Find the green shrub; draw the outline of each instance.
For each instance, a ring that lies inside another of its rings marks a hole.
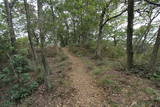
[[[102,52],[104,57],[105,56],[106,56],[110,58],[119,58],[124,56],[125,55],[125,51],[123,47],[119,46],[107,45],[109,44],[105,45],[102,51],[104,52]]]
[[[28,37],[20,37],[22,38],[17,38],[16,43],[16,48],[19,49],[28,48]]]
[[[14,107],[15,103],[8,100],[7,100],[2,103],[1,104],[2,107]]]
[[[26,57],[19,55],[16,55],[12,56],[10,60],[10,64],[5,68],[4,68],[0,74],[0,78],[4,83],[9,85],[8,94],[9,99],[12,101],[17,101],[23,98],[24,98],[32,93],[32,91],[36,89],[39,85],[38,82],[34,81],[31,81],[31,77],[29,73],[29,71],[31,71],[32,70],[29,65],[29,61]]]
[[[115,81],[107,79],[102,79],[102,84],[107,85],[114,85],[115,83]]]
[[[107,76],[102,77],[99,81],[99,84],[103,86],[115,86],[116,85],[116,81],[110,79],[109,80]]]
[[[24,85],[20,84],[19,86],[19,84],[15,84],[9,91],[8,93],[10,97],[10,99],[16,101],[24,98],[30,95],[39,85],[36,81],[34,81],[29,84]]]
[[[149,60],[150,56],[147,54],[143,55],[145,54],[135,54],[134,56],[134,60],[136,65],[140,65],[147,64]]]
[[[150,75],[149,76],[150,79],[160,81],[160,73],[159,72],[155,72],[157,73],[154,73]]]
[[[101,42],[102,48],[102,57],[117,58],[125,57],[124,56],[126,51],[125,50],[123,47],[124,46],[118,45],[119,46],[114,46],[112,42],[106,40],[102,40]],[[94,56],[94,55],[96,48],[96,43],[95,41],[91,41],[86,44],[78,47],[72,46],[69,47],[70,51],[79,56]]]
[[[144,92],[150,95],[156,95],[157,93],[157,91],[155,89],[151,88],[147,88],[143,90],[145,91]]]
[[[11,46],[9,40],[8,42],[9,37],[7,35],[3,36],[1,34],[0,39],[0,62],[3,62],[4,64],[4,60],[5,62],[7,58],[6,54],[10,53],[13,48]]]
[[[103,72],[105,71],[99,68],[97,68],[93,70],[93,73],[94,75],[98,75],[102,73]]]
[[[18,54],[23,55],[21,56],[26,56],[30,53],[28,53],[28,48],[23,48],[18,50]]]
[[[14,66],[16,72],[23,73],[24,72],[28,72],[30,69],[28,65],[30,64],[28,64],[29,62],[29,61],[26,57],[19,55],[14,55],[12,58],[10,63]]]

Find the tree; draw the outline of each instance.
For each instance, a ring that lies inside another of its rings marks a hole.
[[[102,10],[102,12],[100,16],[99,30],[97,40],[96,53],[96,57],[101,57],[102,46],[101,45],[101,41],[103,37],[102,36],[103,30],[105,25],[111,20],[116,18],[120,16],[125,12],[127,11],[127,9],[121,10],[123,11],[118,14],[113,16],[108,15],[110,14],[108,13],[106,16],[106,11],[109,6],[110,6],[111,2],[111,0],[107,3],[106,4],[105,6]],[[107,16],[109,17],[104,17]]]
[[[128,0],[128,19],[127,34],[127,68],[130,69],[133,67],[133,47],[132,43],[133,33],[133,27],[134,13],[134,0]]]
[[[158,54],[158,52],[160,45],[160,27],[159,25],[158,33],[156,38],[156,42],[155,42],[151,56],[150,62],[149,63],[149,67],[150,71],[154,72],[155,70],[156,63]]]
[[[27,2],[27,0],[24,0],[25,11],[26,13],[27,27],[28,36],[29,40],[32,53],[33,58],[35,62],[37,62],[37,58],[36,53],[34,49],[32,37],[33,35],[33,31],[32,33],[33,30],[31,28],[31,23],[29,11],[29,6]]]
[[[42,9],[43,5],[42,2],[43,4],[42,0],[37,0],[38,14],[38,26],[39,30],[40,40],[41,53],[41,57],[44,70],[44,81],[47,88],[49,88],[49,83],[48,78],[49,72],[48,65],[45,54],[46,53],[45,46],[45,35],[43,25],[43,19],[44,21],[43,14],[43,10]]]
[[[154,27],[153,23],[155,19],[159,16],[160,12],[160,10],[156,10],[158,9],[154,6],[142,6],[143,9],[140,10],[139,8],[137,11],[139,14],[144,20],[145,22],[146,20],[146,25],[142,26],[137,30],[136,35],[136,36],[140,36],[141,37],[137,37],[137,39],[134,44],[136,45],[135,50],[136,53],[143,53],[145,52],[147,48],[144,46],[146,46],[146,42],[148,38],[149,34],[153,28]]]
[[[11,45],[13,48],[13,52],[11,53],[15,53],[15,49],[16,37],[13,25],[12,17],[13,18],[12,14],[12,10],[14,5],[17,0],[12,1],[14,2],[9,2],[8,0],[4,0],[5,7],[6,13],[7,17],[6,15],[7,20],[8,28],[11,41]]]

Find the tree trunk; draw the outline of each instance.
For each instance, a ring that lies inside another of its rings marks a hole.
[[[15,53],[16,37],[14,30],[12,18],[12,10],[11,3],[8,2],[8,0],[4,0],[6,13],[7,17],[7,21],[9,32],[9,33],[11,40],[11,46],[14,48],[12,52]]]
[[[150,20],[147,26],[146,30],[144,34],[144,39],[143,39],[141,44],[140,47],[142,50],[143,53],[145,50],[145,42],[147,39],[147,37],[152,27],[151,25],[154,20],[160,13],[158,10],[155,15],[152,17],[152,13],[150,16]]]
[[[39,45],[39,36],[36,32],[35,34],[35,30],[36,29],[32,28],[32,31],[34,39],[36,42],[36,47],[40,46]]]
[[[52,31],[54,37],[55,29],[54,25],[55,19],[55,15],[53,7],[53,3],[52,0],[50,0],[50,6],[52,19],[53,26],[53,30]],[[55,34],[56,38],[55,36],[55,45],[56,53],[59,53],[58,42],[58,38]]]
[[[96,57],[101,57],[101,41],[102,37],[100,36],[102,36],[102,32],[103,28],[101,25],[99,28],[99,32],[98,36],[97,41],[96,53]]]
[[[44,70],[44,81],[47,88],[49,88],[49,83],[48,78],[49,72],[48,65],[45,54],[46,52],[45,47],[44,43],[45,45],[45,37],[43,25],[43,13],[42,6],[43,8],[42,4],[42,0],[37,0],[38,14],[38,26],[40,33],[39,32],[40,36],[41,54],[42,62]]]
[[[96,46],[97,44],[96,49],[96,57],[101,57],[101,47],[102,49],[101,45],[102,35],[103,28],[104,18],[106,11],[106,7],[103,8],[100,18],[99,29],[99,31],[97,41],[97,42]]]
[[[127,68],[130,69],[133,67],[133,47],[132,43],[133,33],[133,27],[134,13],[134,0],[128,0],[128,19],[127,34]]]
[[[155,70],[157,60],[158,52],[160,45],[160,25],[158,31],[158,32],[155,44],[154,45],[153,50],[151,56],[150,62],[149,65],[150,71],[154,72]]]
[[[34,49],[32,37],[33,34],[31,28],[31,24],[30,20],[31,22],[30,17],[29,10],[29,6],[27,2],[27,0],[24,0],[25,11],[26,13],[27,24],[27,28],[28,36],[29,40],[32,53],[33,58],[35,62],[37,62],[37,58],[36,53]]]
[[[117,45],[116,35],[114,35],[113,38],[114,42],[114,46],[118,46]]]
[[[65,22],[65,25],[67,29],[67,33],[65,39],[65,44],[68,45],[69,43],[69,35],[70,37],[69,29],[70,29],[68,24],[66,20]]]
[[[76,23],[74,19],[74,17],[72,18],[73,26],[73,44],[76,44],[77,46],[77,40],[76,27]]]

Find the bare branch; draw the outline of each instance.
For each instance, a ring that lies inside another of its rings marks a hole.
[[[120,16],[128,10],[126,9],[124,10],[120,13],[114,16],[107,19],[103,24],[103,26],[109,21]]]
[[[160,7],[160,4],[152,2],[148,0],[143,0],[152,5],[154,5]]]

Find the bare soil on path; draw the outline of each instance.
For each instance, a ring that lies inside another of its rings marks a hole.
[[[160,95],[159,89],[155,87],[153,82],[149,80],[133,75],[126,74],[125,72],[116,71],[112,69],[108,69],[108,63],[101,65],[96,65],[100,63],[93,60],[86,58],[80,58],[74,55],[66,48],[61,48],[59,54],[55,56],[53,50],[56,50],[52,47],[48,48],[48,52],[47,57],[48,62],[51,72],[48,78],[52,86],[52,88],[48,91],[46,91],[45,85],[41,84],[35,92],[30,96],[23,101],[23,103],[16,106],[11,107],[160,107],[159,97]],[[100,74],[93,74],[98,72]]]
[[[98,87],[97,86],[92,76],[87,73],[87,69],[80,59],[78,57],[71,55],[67,48],[63,48],[64,54],[69,57],[70,62],[72,62],[71,68],[72,68],[70,72],[68,74],[72,82],[71,81],[71,85],[76,91],[76,95],[72,95],[75,97],[73,99],[75,100],[74,105],[74,107],[104,107],[104,94],[103,89],[102,89]]]
[[[67,48],[62,48],[63,54],[63,56],[51,57],[47,57],[48,63],[51,70],[51,72],[48,78],[50,82],[53,86],[53,88],[47,92],[44,84],[40,85],[36,92],[29,97],[24,100],[22,104],[20,104],[15,107],[109,107],[104,104],[105,100],[105,93],[103,89],[103,88],[98,87],[96,81],[90,73],[88,72],[87,65],[84,64],[81,59],[73,55],[69,52]],[[46,52],[49,52],[52,56],[53,52],[50,52],[54,49],[50,47],[50,51]],[[65,59],[62,57],[66,57],[66,59],[62,61],[61,58]]]

